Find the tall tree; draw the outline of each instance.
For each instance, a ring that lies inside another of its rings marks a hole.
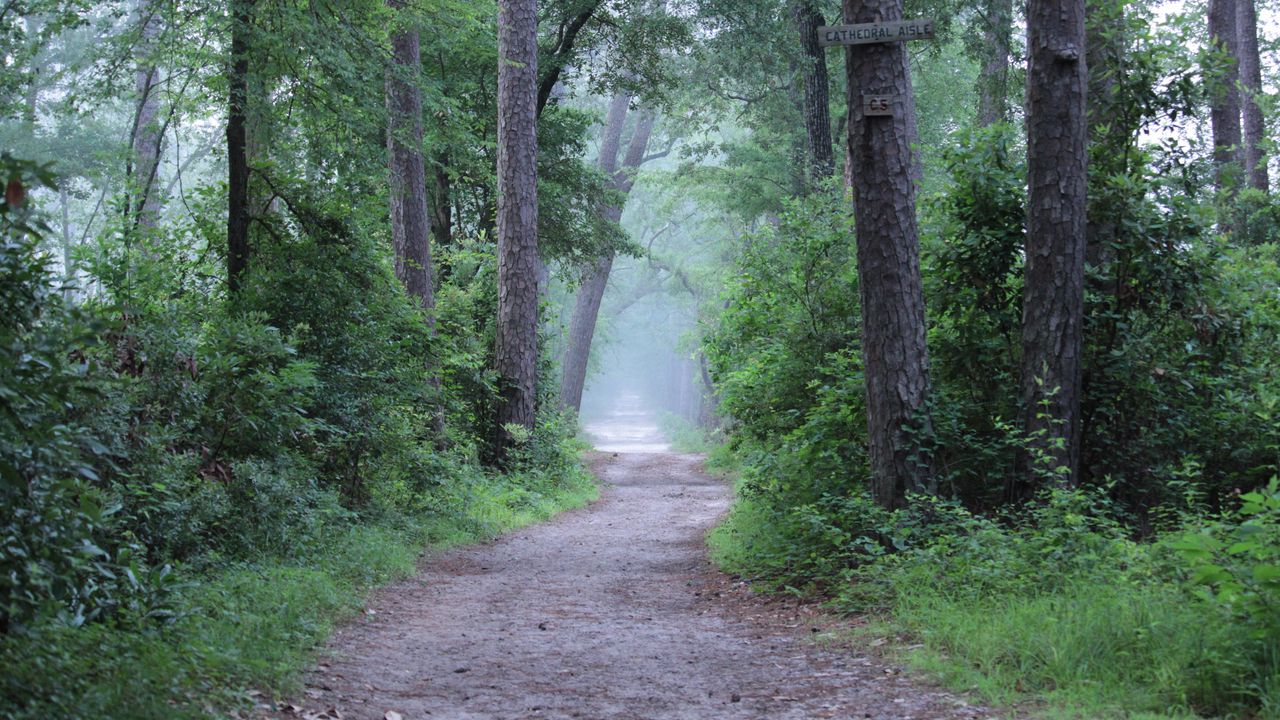
[[[1239,167],[1239,148],[1241,144],[1241,128],[1240,95],[1238,86],[1239,70],[1236,60],[1238,38],[1236,0],[1209,0],[1208,24],[1211,47],[1215,50],[1216,72],[1210,82],[1211,92],[1210,110],[1216,189],[1230,193],[1235,184],[1233,174]]]
[[[831,129],[829,89],[829,78],[824,49],[819,45],[817,30],[826,22],[811,0],[793,0],[792,15],[799,34],[803,53],[803,111],[808,149],[809,177],[811,182],[825,180],[833,175],[835,168]]]
[[[1261,67],[1255,0],[1236,0],[1238,41],[1236,47],[1243,108],[1243,133],[1242,159],[1248,187],[1269,193],[1269,174],[1262,146],[1265,138],[1265,125],[1261,108],[1257,100],[1262,92]]]
[[[498,24],[498,135],[497,158],[498,203],[497,224],[498,250],[498,303],[495,356],[501,395],[497,414],[499,456],[503,456],[513,440],[504,426],[514,423],[531,429],[535,421],[539,279],[536,120],[539,91],[537,69],[537,0],[500,0]]]
[[[933,482],[929,465],[913,455],[906,428],[919,417],[928,392],[928,358],[925,340],[925,317],[920,265],[912,146],[914,103],[905,44],[899,42],[850,46],[847,50],[849,141],[857,238],[857,260],[863,329],[862,337],[873,492],[878,502],[887,507],[902,506],[907,492],[932,490]],[[902,0],[844,0],[845,22],[854,23],[901,20]],[[863,92],[895,97],[891,116],[865,116],[862,109]]]
[[[1050,461],[1058,483],[1069,486],[1076,482],[1080,450],[1080,396],[1086,227],[1088,129],[1086,115],[1087,64],[1085,56],[1085,0],[1030,0],[1027,7],[1029,62],[1027,80],[1028,178],[1028,217],[1023,304],[1021,380],[1022,424],[1031,445],[1021,469],[1039,468],[1041,459]],[[1028,472],[1021,472],[1009,483],[1010,496],[1022,496],[1035,486]]]
[[[156,40],[160,29],[159,4],[153,0],[141,0],[138,6],[139,22],[139,37],[135,51],[137,59],[135,74],[136,109],[132,131],[132,150],[130,161],[131,198],[130,203],[130,222],[136,227],[146,229],[153,228],[162,204],[162,197],[158,187],[158,171],[161,157],[164,129],[159,117],[160,96],[158,68],[155,61]]]
[[[392,35],[392,67],[386,80],[387,130],[391,222],[396,276],[427,313],[428,322],[434,327],[434,297],[430,242],[431,232],[423,152],[422,98],[418,80],[421,67],[419,33],[416,27],[407,25],[398,28]],[[404,0],[387,0],[387,7],[400,12],[405,6]],[[409,22],[399,12],[399,22]]]
[[[251,250],[249,240],[250,212],[248,146],[248,100],[250,33],[255,0],[230,0],[230,17],[231,53],[228,75],[229,106],[227,127],[228,199],[227,252],[228,287],[233,293],[239,289],[242,276],[248,265]]]
[[[1012,40],[1013,0],[984,0],[981,21],[982,26],[981,43],[978,54],[981,65],[978,81],[978,101],[977,124],[982,128],[1007,119],[1010,63]]]
[[[615,256],[609,251],[588,265],[583,272],[570,324],[562,372],[562,407],[580,410],[591,347],[600,307]],[[625,199],[634,182],[634,173],[642,163],[657,116],[652,110],[643,110],[635,124],[621,168],[617,162],[630,96],[621,92],[613,99],[606,119],[599,162],[600,169],[610,180],[610,187]],[[606,222],[620,222],[623,209],[621,204],[604,206],[601,212]]]

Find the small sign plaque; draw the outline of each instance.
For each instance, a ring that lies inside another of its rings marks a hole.
[[[934,21],[925,19],[914,20],[830,26],[822,26],[818,28],[818,37],[819,45],[825,47],[841,45],[852,45],[929,39],[934,37]]]
[[[863,95],[863,116],[892,116],[897,97],[889,95]]]

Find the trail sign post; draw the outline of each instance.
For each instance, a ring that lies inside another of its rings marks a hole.
[[[917,133],[905,41],[933,38],[935,24],[929,20],[901,20],[904,0],[842,0],[844,18],[854,24],[819,27],[814,41],[824,47],[845,46],[848,98],[846,176],[853,207],[861,313],[862,353],[871,489],[882,508],[904,507],[909,492],[930,492],[936,485],[929,453],[919,453],[912,441],[918,429],[928,432],[928,356],[923,288],[919,258],[919,231],[916,210],[917,163],[911,145]]]
[[[934,38],[934,22],[929,20],[898,21],[832,26],[822,26],[818,28],[818,44],[823,47],[903,41]]]
[[[926,19],[869,23],[818,27],[818,44],[823,47],[845,46],[927,39],[934,38],[934,21]],[[899,104],[897,95],[864,94],[862,106],[863,115],[870,117],[884,117],[893,115],[895,106]]]

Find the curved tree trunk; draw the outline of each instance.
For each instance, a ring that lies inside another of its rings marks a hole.
[[[497,179],[498,301],[496,327],[495,362],[500,392],[497,414],[498,456],[503,460],[513,440],[505,426],[512,424],[533,429],[536,412],[539,253],[538,242],[536,106],[538,90],[537,61],[537,0],[500,0],[498,26],[498,115]]]
[[[907,492],[932,490],[932,476],[928,464],[912,457],[912,447],[903,429],[918,416],[928,391],[924,304],[919,258],[914,175],[916,166],[912,150],[914,107],[904,42],[854,46],[846,49],[849,95],[849,138],[857,238],[857,260],[861,302],[869,445],[873,491],[878,503],[890,508],[902,506]],[[846,23],[901,20],[901,0],[844,0]],[[863,91],[896,97],[892,116],[863,116],[862,104]]]
[[[1087,122],[1086,115],[1085,0],[1030,0],[1028,7],[1028,225],[1023,305],[1021,382],[1022,424],[1032,446],[1008,490],[1011,497],[1023,497],[1036,486],[1030,471],[1034,469],[1055,473],[1054,483],[1073,487],[1077,478],[1080,450],[1079,389],[1081,372],[1086,214]]]
[[[562,407],[579,411],[583,392],[592,342],[602,299],[606,289],[614,257],[610,254],[596,260],[584,270],[570,324],[568,340],[562,370]],[[617,158],[630,97],[620,95],[613,100],[605,125],[600,158],[601,171],[612,178],[611,186],[625,197],[634,182],[633,173],[642,164],[657,115],[651,110],[644,110],[637,122],[620,169]],[[608,206],[601,209],[602,216],[609,222],[619,223],[622,213],[622,206]]]

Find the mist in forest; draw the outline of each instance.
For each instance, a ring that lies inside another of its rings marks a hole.
[[[696,423],[702,390],[693,353],[683,341],[693,324],[674,300],[663,294],[654,294],[605,319],[593,343],[591,362],[580,415],[583,429],[599,450],[618,452],[661,452],[669,449],[667,434],[673,424]],[[606,303],[626,290],[624,282],[606,291]]]

